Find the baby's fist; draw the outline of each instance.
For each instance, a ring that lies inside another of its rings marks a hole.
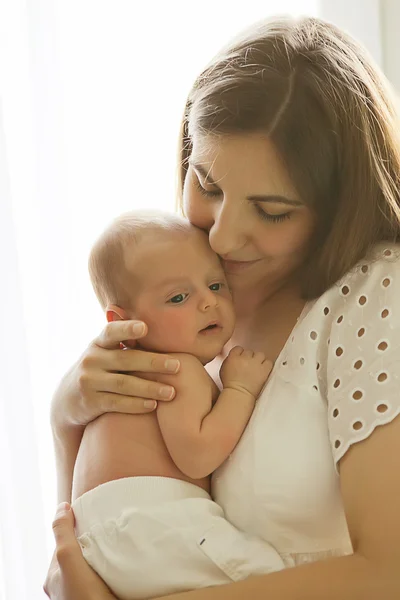
[[[237,346],[232,349],[222,365],[220,371],[220,377],[224,388],[231,388],[246,392],[257,398],[273,367],[273,363],[265,357],[264,353],[260,352],[254,352],[250,350],[244,350],[241,346]]]

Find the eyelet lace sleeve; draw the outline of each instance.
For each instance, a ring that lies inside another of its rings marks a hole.
[[[359,264],[356,269],[341,280],[332,293],[337,295],[334,302],[338,312],[333,319],[328,351],[327,370],[328,425],[336,469],[339,461],[351,445],[367,438],[377,426],[391,422],[400,412],[400,246],[388,245],[380,249],[377,258]]]

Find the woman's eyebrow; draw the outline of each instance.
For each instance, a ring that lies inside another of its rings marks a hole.
[[[245,198],[250,201],[284,204],[297,207],[298,206],[303,206],[303,203],[301,201],[292,199],[284,196],[271,194],[269,195],[252,195]],[[198,171],[207,181],[211,185],[217,186],[217,184],[210,178],[209,174],[204,167],[200,164],[196,163],[189,159],[190,164],[194,170]]]

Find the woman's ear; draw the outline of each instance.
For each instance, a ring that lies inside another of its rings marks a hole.
[[[107,306],[106,310],[106,314],[107,322],[115,321],[120,320],[126,320],[130,319],[126,311],[122,308],[116,305],[111,304]]]

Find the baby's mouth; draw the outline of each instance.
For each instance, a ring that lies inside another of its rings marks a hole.
[[[203,333],[215,331],[221,329],[221,325],[217,322],[215,321],[208,324],[208,325],[199,331],[199,333]]]

